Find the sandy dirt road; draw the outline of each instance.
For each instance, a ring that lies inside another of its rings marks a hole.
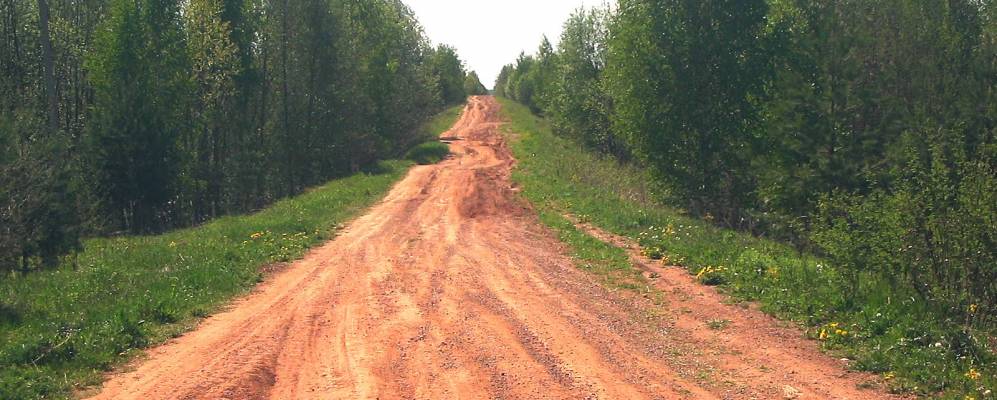
[[[664,305],[634,294],[611,291],[573,266],[564,249],[516,196],[508,178],[514,162],[499,131],[498,103],[490,97],[472,97],[459,122],[443,136],[460,137],[451,146],[454,156],[438,165],[415,167],[382,202],[354,222],[337,238],[313,251],[224,312],[209,318],[195,331],[155,349],[133,371],[113,375],[95,399],[549,399],[770,399],[774,398],[851,399],[887,398],[881,393],[857,388],[868,376],[845,372],[842,363],[820,354],[796,331],[786,328],[757,328],[776,324],[759,312],[721,304],[722,297],[692,284],[686,273],[662,269],[657,283],[665,297]],[[706,328],[707,319],[730,318],[732,327],[721,332]]]

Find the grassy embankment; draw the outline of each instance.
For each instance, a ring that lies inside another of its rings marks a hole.
[[[0,279],[0,400],[69,397],[75,388],[100,383],[102,373],[131,358],[143,349],[194,328],[199,320],[222,307],[228,300],[245,293],[264,278],[264,267],[301,258],[308,248],[332,238],[340,225],[378,200],[408,169],[415,160],[391,160],[382,162],[375,173],[363,173],[330,182],[293,198],[285,199],[256,214],[221,218],[199,227],[150,236],[87,239],[75,271],[71,265],[18,277],[5,276]],[[426,124],[424,131],[427,138],[443,132],[453,124],[462,107],[450,108]]]
[[[502,98],[503,115],[510,121],[506,129],[514,135],[511,147],[520,164],[512,177],[524,187],[523,195],[537,208],[544,223],[550,226],[571,246],[582,267],[603,277],[610,284],[641,290],[635,269],[631,268],[624,252],[592,238],[578,230],[562,215],[569,214],[607,230],[637,240],[648,255],[662,258],[666,264],[683,266],[705,284],[718,285],[737,301],[757,301],[765,311],[800,324],[808,336],[821,341],[824,348],[838,356],[851,358],[855,368],[881,373],[892,390],[949,398],[970,399],[990,398],[997,389],[997,369],[994,354],[980,354],[986,343],[966,344],[958,327],[945,326],[933,320],[907,299],[876,298],[861,306],[850,305],[840,276],[820,259],[803,253],[783,244],[716,227],[707,222],[687,217],[682,211],[661,203],[647,172],[596,156],[571,141],[553,135],[545,121],[531,114],[526,107]],[[967,357],[966,351],[978,351]]]

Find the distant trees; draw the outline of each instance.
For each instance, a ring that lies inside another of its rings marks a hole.
[[[481,82],[479,77],[476,72],[472,71],[473,72],[468,73],[465,79],[464,84],[464,91],[467,95],[471,96],[478,95],[484,95],[488,94],[488,90]]]
[[[419,124],[444,106],[465,100],[468,75],[452,47],[431,48],[412,12],[400,0],[189,0],[86,0],[71,2],[0,0],[0,140],[3,146],[0,163],[0,270],[41,266],[76,247],[80,233],[153,232],[195,224],[223,214],[251,210],[334,177],[354,172],[405,150],[416,140]]]
[[[456,50],[450,46],[440,45],[434,52],[432,61],[433,71],[438,81],[438,85],[442,100],[448,103],[452,103],[463,100],[466,96],[465,86],[466,75],[462,63],[457,55]]]
[[[508,89],[510,88],[512,75],[515,70],[515,65],[510,64],[504,66],[497,77],[494,85],[494,91],[496,95],[509,98],[516,99],[516,96]]]
[[[631,156],[651,169],[689,211],[725,225],[776,235],[820,251],[831,259],[859,297],[888,285],[973,324],[993,324],[997,303],[997,226],[993,217],[997,212],[997,127],[997,14],[992,3],[964,0],[929,2],[907,0],[871,1],[761,0],[741,1],[620,0],[612,10],[580,10],[568,20],[555,52],[542,45],[537,55],[523,55],[503,69],[496,84],[496,93],[518,100],[548,117],[557,132],[622,160]]]
[[[607,61],[608,11],[597,9],[582,10],[572,15],[565,24],[558,51],[558,59],[551,77],[547,103],[548,115],[557,133],[577,140],[598,151],[621,158],[626,158],[628,153],[622,141],[611,128],[611,100],[603,85]]]
[[[496,83],[496,93],[503,96],[507,96],[515,99],[530,107],[535,113],[543,113],[544,107],[547,103],[555,66],[553,47],[545,36],[536,55],[528,55],[522,52],[514,64],[507,66],[503,69]]]

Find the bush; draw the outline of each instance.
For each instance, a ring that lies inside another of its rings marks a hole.
[[[441,142],[433,141],[417,145],[406,153],[405,158],[421,165],[435,164],[441,161],[450,154],[449,146]]]
[[[848,277],[854,295],[862,295],[859,278],[866,276],[889,283],[897,294],[913,296],[931,305],[955,323],[992,329],[997,308],[997,233],[997,173],[985,154],[966,158],[959,135],[941,130],[928,134],[907,137],[904,156],[907,160],[892,191],[878,190],[866,196],[839,193],[823,200],[813,238]]]

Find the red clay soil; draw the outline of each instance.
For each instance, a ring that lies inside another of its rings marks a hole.
[[[771,399],[775,398],[842,399],[890,398],[879,391],[858,389],[868,376],[845,372],[843,363],[823,355],[795,329],[783,328],[760,312],[723,304],[723,297],[695,284],[685,272],[661,268],[656,283],[663,291],[664,303],[602,286],[596,278],[576,268],[564,248],[517,197],[508,177],[515,164],[500,132],[499,104],[491,97],[472,97],[459,122],[443,136],[461,138],[450,145],[454,156],[437,165],[415,167],[382,202],[351,224],[341,235],[279,273],[224,312],[209,318],[195,331],[152,350],[134,370],[112,376],[95,399],[435,399],[466,398],[525,399]],[[705,323],[722,318],[732,321],[726,329],[713,331]]]

